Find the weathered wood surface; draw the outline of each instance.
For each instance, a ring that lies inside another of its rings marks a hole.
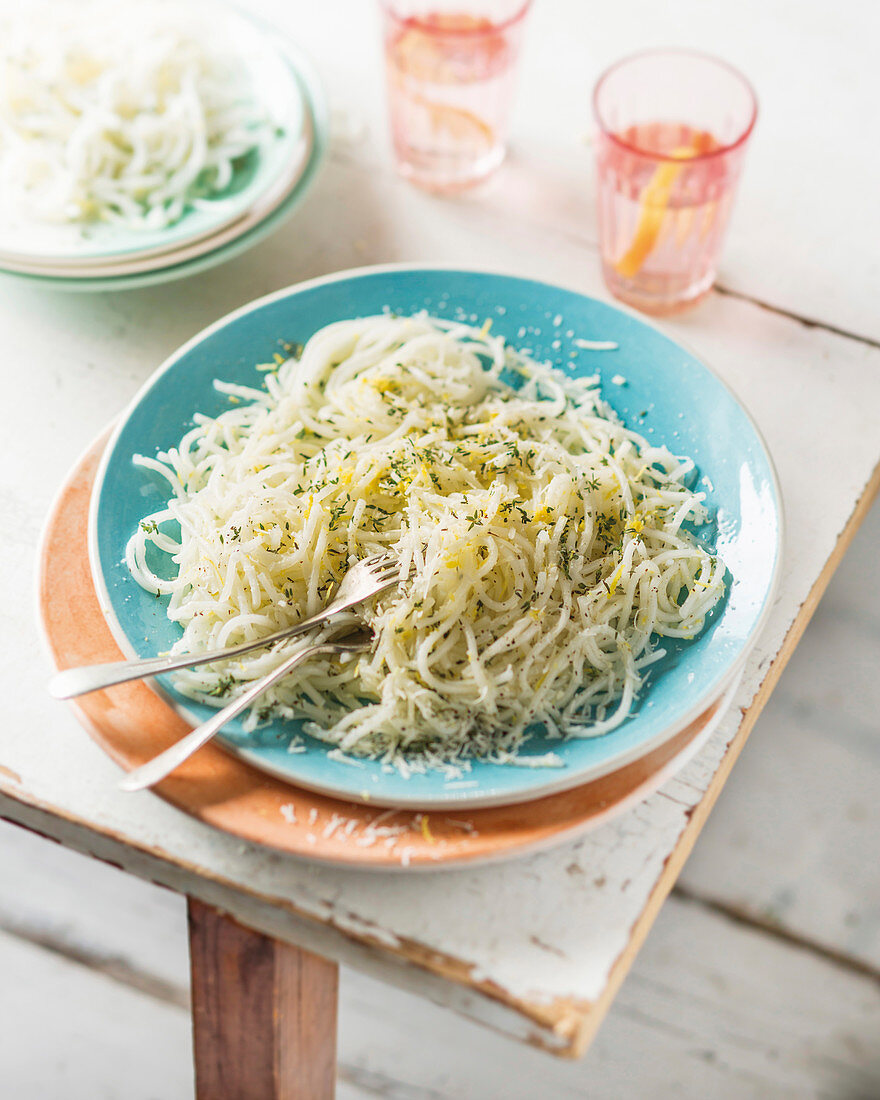
[[[559,1061],[481,1029],[417,997],[351,971],[342,972],[338,1100],[480,1100],[501,1095],[507,1100],[598,1098],[602,1100],[739,1099],[760,1096],[763,1100],[874,1099],[880,1090],[875,1038],[880,1028],[880,994],[876,981],[726,918],[701,905],[671,897],[584,1062]],[[153,996],[105,974],[0,932],[0,964],[5,972],[0,1007],[5,1019],[13,997],[15,1027],[0,1031],[4,1087],[17,1100],[64,1095],[65,1100],[185,1100],[192,1095],[189,1015],[184,1008],[186,969],[176,949],[186,938],[182,900],[59,849],[53,866],[75,861],[89,887],[106,878],[108,907],[93,906],[67,923],[67,934],[102,951],[106,937],[119,938],[114,904],[127,894],[136,897],[144,923],[129,930],[127,961],[135,972],[145,932],[150,937],[150,917],[173,906],[177,920],[177,943],[168,943],[168,968],[178,971],[174,998]],[[70,893],[72,909],[83,908],[79,891]]]
[[[335,1094],[338,967],[325,959],[247,929],[210,906],[190,898],[188,905],[191,1007],[197,1100],[332,1100]]]
[[[313,47],[351,126],[359,113],[366,121],[360,135],[341,141],[305,211],[252,253],[188,283],[122,295],[66,296],[6,282],[0,308],[1,369],[23,412],[6,423],[0,465],[0,565],[8,578],[31,570],[37,533],[52,492],[75,457],[166,354],[209,321],[252,296],[340,267],[399,258],[465,262],[534,274],[602,294],[590,244],[590,189],[586,157],[577,143],[588,105],[572,106],[571,88],[628,44],[669,39],[668,16],[645,5],[587,18],[587,5],[537,4],[522,89],[516,151],[508,173],[480,195],[448,203],[432,199],[393,179],[377,133],[381,89],[370,47],[371,5],[348,4],[343,36],[334,6],[264,4]],[[249,923],[442,1001],[525,1038],[567,1005],[598,998],[694,807],[710,783],[737,725],[730,721],[681,778],[638,810],[578,845],[513,865],[430,880],[378,879],[304,867],[237,844],[187,821],[151,797],[125,798],[113,791],[114,770],[64,710],[42,694],[46,674],[25,584],[12,584],[7,594],[3,681],[7,708],[0,743],[0,811],[235,913]],[[870,336],[877,322],[869,263],[876,216],[869,172],[847,172],[848,189],[839,188],[840,148],[862,140],[860,82],[877,79],[877,66],[857,60],[871,38],[862,32],[872,5],[846,4],[835,35],[826,35],[826,9],[802,5],[790,20],[783,5],[746,4],[720,28],[716,15],[690,1],[681,7],[681,40],[725,50],[752,72],[761,89],[767,137],[753,149],[723,271],[726,283],[796,313]],[[779,464],[789,522],[786,576],[769,627],[749,668],[739,703],[747,706],[840,537],[877,461],[880,351],[862,342],[809,327],[728,295],[715,294],[697,314],[668,327],[716,367],[753,410]],[[780,56],[813,57],[823,36],[822,79],[793,81]],[[544,1026],[541,1041],[569,1044]]]
[[[880,973],[880,876],[875,848],[880,834],[880,590],[878,583],[880,505],[877,501],[832,582],[831,587],[733,773],[679,882],[685,888],[754,920],[795,935],[833,953],[838,952]]]
[[[870,583],[880,534],[880,504],[876,504],[856,539],[758,725],[680,880],[698,903],[672,895],[583,1064],[555,1063],[382,983],[347,970],[341,977],[339,1100],[384,1096],[396,1100],[438,1100],[496,1095],[574,1097],[726,1097],[874,1097],[880,1090],[872,991],[877,973],[861,975],[877,956],[876,808],[870,801],[865,818],[851,809],[880,782],[880,768],[868,734],[878,713],[864,669],[880,667],[880,590]],[[17,1015],[16,1058],[0,1057],[20,1095],[55,1095],[62,1080],[76,1082],[69,1098],[189,1096],[189,1018],[166,1007],[187,1004],[186,922],[184,900],[8,825],[0,829],[0,928],[15,935],[0,937],[0,963],[8,974],[27,973],[30,996]],[[773,925],[784,938],[805,937],[837,960],[726,918],[715,906]],[[65,1011],[44,1015],[72,985],[88,1011],[75,1028]],[[139,1037],[153,1033],[166,1055],[160,1064],[150,1058]],[[34,1048],[50,1041],[56,1057],[46,1067],[33,1058]],[[101,1014],[113,1012],[128,1022],[107,1032]],[[58,958],[60,952],[89,966],[92,972]],[[49,945],[55,958],[21,944]],[[832,824],[836,842],[821,840]],[[820,768],[810,765],[821,745]],[[0,1017],[8,1005],[0,992]]]
[[[509,866],[455,874],[442,880],[378,880],[286,863],[267,853],[247,850],[184,819],[146,794],[130,800],[112,791],[113,770],[63,709],[42,696],[46,668],[34,643],[30,601],[15,591],[10,596],[10,621],[20,643],[9,659],[18,691],[8,728],[29,731],[5,744],[3,764],[22,778],[0,777],[10,796],[49,803],[106,834],[117,832],[155,855],[145,863],[123,843],[105,837],[103,853],[129,867],[232,910],[248,923],[359,966],[368,963],[351,941],[369,944],[376,967],[375,947],[387,947],[446,976],[478,987],[535,1017],[548,1019],[541,1005],[600,997],[614,962],[702,792],[706,789],[736,726],[729,722],[679,781],[632,814],[572,847]],[[773,618],[749,669],[739,705],[746,706],[836,542],[876,458],[873,403],[880,397],[880,352],[856,342],[805,327],[745,303],[718,297],[690,322],[688,337],[734,383],[758,416],[779,464],[789,521],[788,566]],[[20,480],[10,487],[34,527],[50,486],[65,462],[60,444],[19,467]],[[60,375],[52,406],[58,418],[62,404],[82,408],[86,422],[99,395],[89,402]],[[515,1031],[513,1016],[467,994],[468,1007]],[[846,424],[850,440],[844,460],[827,423]],[[0,550],[10,568],[22,550],[8,542]],[[66,842],[90,846],[89,836],[76,837],[62,821]],[[846,371],[857,396],[834,382],[839,371]],[[411,981],[411,974],[392,964],[389,979]],[[468,915],[477,904],[489,920],[475,925]],[[447,992],[422,982],[427,994],[445,998]],[[560,955],[541,950],[531,938],[553,945]],[[536,903],[537,897],[554,896],[552,907]],[[129,319],[125,331],[138,332],[138,319]],[[23,816],[12,801],[3,812]],[[45,387],[27,377],[35,392]],[[557,262],[567,256],[561,241]],[[823,501],[818,523],[815,501]]]
[[[0,967],[4,976],[0,993],[0,1065],[2,1069],[2,1096],[15,1100],[145,1100],[185,1100],[193,1095],[189,1014],[179,1007],[145,994],[92,969],[0,931]]]

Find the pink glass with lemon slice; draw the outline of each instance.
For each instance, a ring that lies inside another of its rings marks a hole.
[[[597,125],[597,190],[600,249],[604,279],[614,296],[652,315],[672,314],[696,304],[712,287],[746,147],[756,119],[757,103],[749,82],[726,63],[702,54],[681,50],[648,51],[622,60],[605,72],[595,87],[593,104]]]
[[[499,166],[504,157],[515,68],[524,19],[531,0],[424,0],[382,0],[388,93],[393,144],[399,172],[416,184],[432,191],[457,191],[482,181]]]

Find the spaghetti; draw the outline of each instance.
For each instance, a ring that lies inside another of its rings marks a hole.
[[[4,47],[0,53],[0,189],[18,213],[40,221],[59,223],[109,222],[133,229],[158,229],[177,221],[186,209],[224,190],[230,183],[237,160],[271,138],[273,132],[266,108],[257,101],[244,61],[206,15],[157,0],[134,8],[102,1],[85,4],[40,6],[2,26]]]
[[[601,399],[596,378],[575,380],[529,359],[484,329],[429,318],[382,316],[336,322],[317,332],[300,353],[267,370],[263,390],[216,382],[233,404],[215,419],[199,415],[176,449],[134,461],[166,479],[172,494],[166,508],[146,518],[127,546],[127,564],[141,586],[169,597],[168,614],[184,630],[175,650],[197,651],[260,637],[317,612],[351,563],[383,549],[399,557],[402,582],[364,610],[376,639],[371,653],[354,659],[315,658],[267,694],[249,718],[308,716],[307,730],[343,752],[421,768],[480,755],[512,761],[530,726],[538,721],[560,736],[595,736],[617,727],[630,711],[647,667],[663,655],[660,639],[694,637],[723,593],[724,565],[687,530],[708,520],[703,495],[684,484],[694,465],[624,427]],[[179,690],[203,702],[233,695],[277,665],[300,642],[178,675]],[[166,580],[148,563],[148,553],[172,557],[176,576]]]

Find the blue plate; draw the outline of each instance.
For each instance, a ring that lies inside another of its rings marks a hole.
[[[425,309],[440,316],[493,321],[493,330],[540,359],[550,359],[572,375],[600,373],[604,395],[629,427],[694,459],[715,522],[702,530],[729,568],[729,592],[697,640],[666,647],[669,655],[655,665],[634,712],[617,730],[598,738],[561,742],[532,737],[523,753],[554,751],[564,762],[561,768],[533,768],[475,762],[463,781],[447,781],[438,772],[404,778],[369,760],[358,766],[327,759],[327,746],[306,736],[307,752],[290,755],[285,747],[300,723],[279,721],[248,736],[235,721],[222,733],[222,744],[252,764],[295,784],[345,798],[378,804],[428,808],[491,805],[524,801],[571,787],[612,771],[656,748],[713,704],[740,666],[768,611],[780,565],[782,521],[779,490],[770,458],[750,417],[724,384],[695,356],[637,317],[604,303],[552,285],[495,274],[437,268],[392,266],[338,274],[275,293],[228,315],[183,346],[150,379],[124,415],[107,448],[94,488],[89,531],[93,575],[112,631],[127,655],[142,657],[169,649],[180,632],[165,616],[165,601],[145,593],[128,574],[123,558],[125,544],[141,518],[165,500],[164,483],[133,466],[132,455],[170,448],[190,428],[195,411],[217,416],[229,403],[212,388],[215,377],[257,387],[263,380],[254,365],[270,359],[281,341],[304,342],[319,328],[338,319],[381,312],[386,307],[403,314]],[[166,676],[160,687],[175,708],[193,722],[205,720],[213,711],[176,693]],[[614,341],[617,350],[586,350],[577,341]]]

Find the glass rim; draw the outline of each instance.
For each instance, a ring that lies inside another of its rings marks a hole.
[[[458,38],[467,38],[483,36],[505,30],[519,22],[524,18],[532,4],[533,0],[523,0],[511,15],[498,22],[493,22],[489,28],[444,28],[426,27],[423,17],[413,15],[405,16],[395,10],[395,0],[379,0],[379,5],[388,17],[403,25],[417,26],[439,36]]]
[[[744,86],[751,104],[748,122],[736,139],[725,144],[714,150],[695,154],[687,158],[687,162],[703,161],[726,155],[744,144],[752,134],[758,115],[758,99],[753,85],[743,73],[730,63],[716,56],[700,50],[674,47],[658,47],[635,52],[618,59],[601,72],[594,86],[592,96],[592,107],[594,119],[603,135],[620,147],[644,157],[659,161],[682,163],[681,159],[670,155],[646,149],[625,140],[606,126],[601,116],[598,103],[599,94],[606,80],[624,65],[641,58],[662,55],[697,58],[711,63],[733,75]]]

